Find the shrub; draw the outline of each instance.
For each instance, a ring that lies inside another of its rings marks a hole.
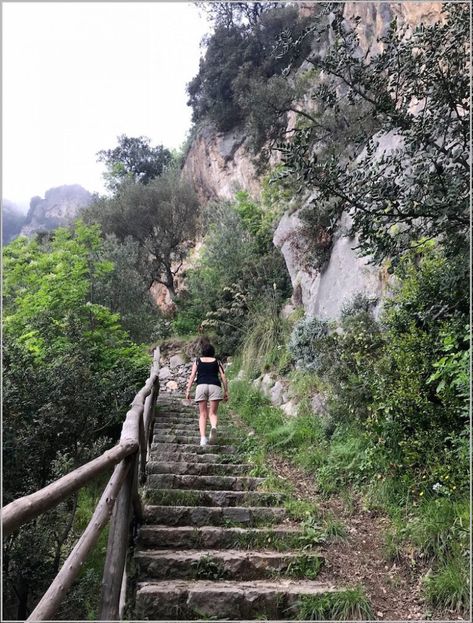
[[[242,345],[242,368],[250,378],[254,378],[268,369],[284,370],[288,363],[288,354],[285,346],[288,332],[288,322],[280,316],[277,302],[273,299],[263,301],[248,319]]]
[[[302,597],[298,605],[297,618],[301,620],[313,620],[317,621],[336,620],[371,620],[374,614],[370,603],[360,586],[351,589],[313,596],[306,596]]]
[[[298,367],[309,370],[316,371],[322,367],[322,355],[330,338],[328,338],[328,324],[315,318],[306,317],[299,321],[294,328],[289,343],[289,350]]]
[[[433,606],[458,612],[467,612],[470,602],[470,594],[468,573],[467,566],[463,561],[454,560],[448,562],[436,571],[430,574],[425,578],[423,587],[426,600]]]

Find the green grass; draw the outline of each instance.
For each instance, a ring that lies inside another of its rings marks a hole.
[[[286,577],[300,579],[315,580],[318,576],[323,565],[324,561],[321,557],[314,555],[302,554],[290,562],[283,574]]]
[[[205,555],[198,560],[191,563],[194,579],[203,580],[205,579],[210,580],[221,580],[226,578],[227,574],[225,570],[221,564],[209,555]]]
[[[306,520],[312,517],[317,519],[318,515],[318,510],[315,504],[307,501],[293,498],[289,498],[284,504],[285,509],[289,517],[292,519],[301,521]]]
[[[289,336],[290,328],[289,322],[280,315],[277,306],[271,306],[256,311],[250,316],[241,351],[241,368],[248,378],[254,378],[269,369],[281,372],[288,368],[290,363],[290,357],[286,345]]]
[[[466,501],[462,502],[455,501],[448,498],[435,498],[425,500],[409,524],[408,535],[410,539],[419,551],[427,557],[443,559],[448,557],[458,547],[467,553],[469,538],[469,505]]]
[[[331,541],[340,540],[344,540],[348,537],[348,533],[346,528],[342,521],[339,520],[332,516],[326,516],[324,519],[324,534],[327,540]]]
[[[256,433],[264,437],[268,433],[278,426],[283,426],[285,417],[284,413],[279,409],[271,405],[270,401],[266,398],[249,383],[242,380],[235,380],[231,383],[230,392],[230,402],[222,409],[234,409],[245,423],[253,428]]]
[[[374,618],[373,608],[360,586],[342,591],[311,596],[303,596],[300,600],[297,606],[297,617],[301,620],[321,621],[326,620],[369,620]]]
[[[469,581],[467,569],[466,559],[464,560],[454,560],[447,562],[436,571],[425,577],[423,584],[423,591],[427,602],[434,607],[466,613],[469,605],[470,598]]]
[[[258,491],[271,492],[276,492],[288,495],[292,495],[294,488],[291,482],[273,472],[266,475],[264,482],[259,485]]]

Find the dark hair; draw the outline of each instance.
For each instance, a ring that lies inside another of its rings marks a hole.
[[[212,344],[208,343],[203,343],[201,347],[201,355],[205,357],[205,356],[209,356],[211,357],[215,356],[215,349]]]

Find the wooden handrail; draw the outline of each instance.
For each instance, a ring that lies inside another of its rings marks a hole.
[[[49,588],[27,621],[42,621],[52,617],[79,572],[89,553],[111,516],[121,517],[120,521],[113,521],[104,571],[103,588],[107,583],[107,578],[114,578],[108,585],[113,584],[111,598],[105,601],[102,597],[101,610],[105,620],[115,620],[118,616],[118,600],[120,595],[115,586],[117,581],[121,584],[126,557],[130,508],[141,504],[138,492],[138,460],[146,460],[152,414],[152,408],[159,391],[159,368],[160,350],[156,347],[150,375],[145,384],[136,395],[123,423],[120,439],[116,446],[89,462],[33,494],[15,500],[2,509],[2,520],[3,534],[8,535],[25,523],[52,508],[114,465],[114,471],[99,501],[87,527]],[[118,566],[110,558],[110,544],[116,543],[119,549]],[[144,464],[140,467],[144,475]],[[114,503],[118,497],[119,503]]]
[[[135,442],[129,441],[124,444],[120,443],[97,458],[87,463],[35,493],[20,498],[10,503],[2,509],[2,520],[3,536],[8,535],[24,524],[54,507],[86,484],[118,463],[131,454],[135,453],[138,446]]]
[[[51,619],[74,580],[77,576],[88,554],[97,541],[103,528],[110,519],[116,498],[131,466],[130,458],[116,466],[113,475],[105,489],[93,515],[86,529],[78,541],[56,577],[30,616],[26,621],[42,621]]]

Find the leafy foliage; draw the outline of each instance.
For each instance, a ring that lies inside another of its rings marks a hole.
[[[185,274],[187,291],[177,300],[178,312],[174,325],[176,330],[193,333],[199,330],[212,330],[216,335],[222,353],[232,353],[241,340],[248,322],[250,312],[272,301],[278,308],[289,293],[289,280],[283,258],[270,243],[270,221],[260,206],[250,201],[246,194],[241,194],[235,204],[211,204],[206,215],[208,231],[203,249],[195,266]]]
[[[298,366],[311,370],[317,370],[322,364],[320,355],[321,345],[328,334],[328,324],[315,318],[303,318],[294,327],[289,344],[289,349]]]
[[[248,116],[253,95],[258,88],[258,81],[264,82],[273,76],[281,75],[290,63],[296,64],[304,58],[299,46],[282,49],[278,44],[280,37],[288,33],[295,39],[299,39],[306,21],[299,17],[297,8],[277,3],[228,3],[210,5],[209,9],[214,19],[214,31],[208,39],[205,57],[201,59],[198,75],[188,84],[189,104],[193,109],[193,121],[211,120],[219,130],[226,131],[240,125]],[[264,114],[264,109],[269,101],[266,97],[259,114],[260,124]],[[258,127],[253,120],[251,124]],[[306,44],[304,50],[309,50]]]
[[[312,27],[320,41],[308,61],[325,76],[311,94],[320,103],[316,112],[304,117],[305,126],[295,133],[293,141],[279,145],[286,168],[284,174],[292,176],[320,193],[313,210],[327,210],[326,220],[335,222],[343,210],[350,212],[352,219],[351,233],[359,235],[359,248],[363,254],[373,254],[375,262],[387,256],[395,258],[422,238],[443,238],[452,253],[464,247],[469,225],[468,211],[469,175],[468,153],[469,119],[468,53],[469,49],[469,11],[465,4],[446,3],[443,9],[445,19],[432,25],[419,27],[407,36],[407,27],[399,27],[395,20],[383,40],[383,52],[369,56],[361,54],[356,27],[359,20],[351,25],[344,19],[341,9],[335,9],[323,28]],[[350,138],[342,153],[330,153],[326,146],[334,143],[326,122],[332,118],[349,132]],[[326,53],[322,52],[329,30],[334,41]]]
[[[104,175],[109,190],[116,191],[126,180],[146,184],[163,173],[166,167],[171,163],[172,157],[171,152],[162,146],[151,147],[149,138],[143,136],[137,137],[129,137],[123,134],[118,137],[118,144],[114,149],[102,150],[97,153],[98,161],[105,163],[107,171]]]
[[[149,343],[167,336],[169,332],[169,320],[164,317],[151,296],[148,288],[149,284],[145,277],[145,260],[139,242],[129,237],[125,238],[121,243],[115,235],[111,234],[106,236],[102,243],[99,256],[102,261],[113,263],[113,269],[109,272],[102,274],[94,288],[94,296],[96,301],[110,309],[114,313],[119,313],[121,324],[135,342]]]
[[[122,185],[112,198],[101,198],[83,213],[87,221],[101,224],[104,234],[113,234],[122,241],[129,237],[139,243],[141,252],[143,275],[148,281],[149,287],[154,282],[164,284],[173,298],[175,294],[175,277],[186,254],[189,244],[195,233],[198,210],[197,196],[189,183],[180,179],[179,171],[171,167],[164,174],[146,184],[130,182]]]
[[[4,358],[3,363],[4,503],[35,491],[101,453],[117,436],[128,405],[149,371],[149,355],[133,343],[120,325],[118,316],[96,301],[94,295],[98,282],[113,269],[112,263],[101,259],[101,241],[98,227],[86,227],[79,221],[73,230],[59,229],[42,243],[38,240],[17,239],[4,249]],[[23,619],[54,576],[71,546],[73,522],[78,503],[76,495],[46,515],[28,524],[8,538],[4,545],[4,570],[7,588],[6,611],[9,617]]]

